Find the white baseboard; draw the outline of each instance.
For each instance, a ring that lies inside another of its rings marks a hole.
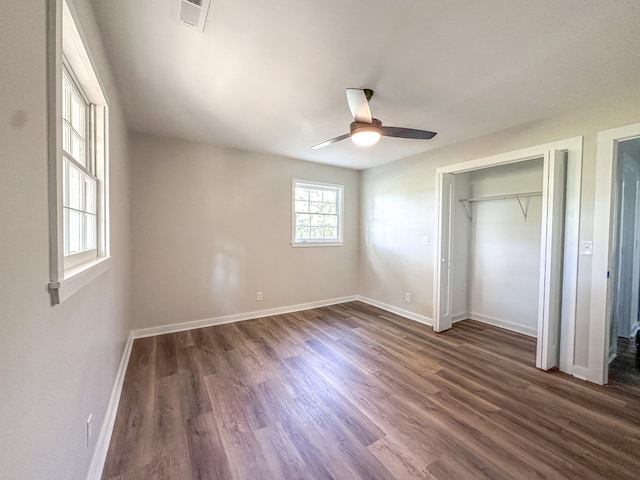
[[[469,318],[469,316],[468,312],[462,312],[460,313],[451,315],[452,323],[460,322],[459,321],[465,320]]]
[[[349,296],[301,304],[244,313],[211,318],[180,323],[134,330],[132,332],[134,338],[141,338],[183,331],[230,323],[282,314],[296,312],[353,301],[357,300],[357,295]]]
[[[529,336],[535,338],[537,337],[537,329],[517,324],[501,319],[491,317],[473,312],[468,312],[468,318],[484,323]]]
[[[589,372],[588,368],[581,367],[577,365],[574,365],[573,370],[573,376],[579,379],[584,381],[588,381],[588,376]]]
[[[429,326],[433,326],[433,321],[431,318],[405,310],[395,306],[388,304],[366,297],[357,295],[357,300],[398,315],[406,318]]]
[[[105,416],[96,445],[86,480],[100,480],[102,475],[116,418],[125,376],[128,365],[134,338],[131,331],[127,339],[117,372],[114,384]]]
[[[631,327],[630,331],[629,338],[631,338],[635,337],[637,333],[640,328],[640,322],[635,322],[635,324]]]

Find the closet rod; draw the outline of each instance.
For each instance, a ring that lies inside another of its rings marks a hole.
[[[533,192],[527,192],[492,196],[462,199],[458,200],[462,203],[470,223],[473,221],[473,216],[470,203],[476,202],[498,200],[516,199],[518,203],[525,220],[527,217],[529,205],[528,199],[525,205],[522,203],[522,199],[537,196],[542,196],[543,191],[537,191]]]
[[[537,191],[533,192],[528,192],[511,194],[481,197],[464,199],[460,199],[461,202],[477,202],[484,201],[501,200],[539,196],[541,196],[543,192],[541,191]]]

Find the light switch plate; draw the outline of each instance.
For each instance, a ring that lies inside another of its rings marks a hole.
[[[579,251],[580,255],[593,255],[593,242],[591,241],[582,241],[580,242]]]
[[[429,236],[423,236],[422,239],[422,245],[425,246],[429,246]]]

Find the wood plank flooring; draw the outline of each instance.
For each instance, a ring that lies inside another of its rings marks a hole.
[[[618,338],[617,356],[609,366],[609,383],[620,389],[625,389],[637,393],[640,397],[640,354],[636,345],[635,337],[633,338]]]
[[[442,334],[434,334],[430,328],[358,302],[324,308],[136,340],[134,344],[104,472],[103,479],[437,479],[638,479],[640,475],[640,395],[631,390],[591,385],[560,373],[545,373],[535,369],[535,340],[469,320]]]

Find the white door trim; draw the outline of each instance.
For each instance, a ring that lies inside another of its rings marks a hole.
[[[436,169],[436,197],[435,202],[436,210],[435,241],[439,243],[441,226],[442,204],[440,190],[444,174],[454,174],[543,157],[552,151],[559,150],[567,151],[567,173],[565,220],[564,268],[563,303],[561,367],[566,373],[573,374],[574,364],[575,334],[578,272],[579,232],[581,188],[583,138],[579,136],[567,139],[486,157],[440,167]],[[436,300],[440,295],[439,272],[437,266],[434,270],[434,309],[437,304]],[[434,330],[440,331],[438,314],[434,311]],[[440,252],[440,246],[435,244],[435,251]]]
[[[616,166],[617,145],[619,141],[640,137],[640,123],[605,130],[598,133],[595,172],[595,191],[593,247],[589,336],[588,380],[600,384],[606,384],[608,380],[609,346],[609,330],[611,319],[611,293],[608,275],[612,259],[613,209],[616,192],[614,181],[614,174]]]

